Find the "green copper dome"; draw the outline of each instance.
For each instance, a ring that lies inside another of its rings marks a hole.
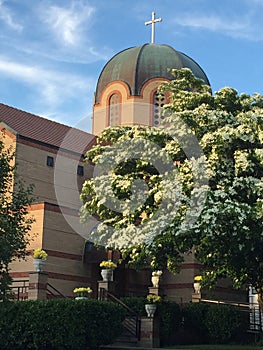
[[[172,80],[173,76],[168,71],[169,68],[173,68],[180,69],[185,67],[191,69],[195,76],[202,79],[205,83],[209,85],[209,81],[205,73],[199,65],[193,59],[182,53],[177,51],[170,46],[166,45],[148,44],[140,46],[126,49],[120,52],[110,59],[103,69],[98,80],[95,96],[95,103],[99,102],[103,89],[110,83],[117,80],[125,82],[129,89],[131,95],[136,96],[140,95],[141,88],[149,80],[155,78],[164,78]]]

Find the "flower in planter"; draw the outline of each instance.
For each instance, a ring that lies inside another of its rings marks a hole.
[[[75,288],[73,291],[73,293],[78,295],[79,296],[83,297],[87,296],[92,293],[92,289],[89,287],[77,287],[79,288]]]
[[[202,276],[200,275],[196,276],[194,278],[195,283],[196,282],[201,282],[202,280]]]
[[[146,300],[147,298],[148,303],[152,304],[157,303],[161,301],[161,297],[157,295],[152,294],[148,294],[150,295],[147,295]]]
[[[110,260],[106,260],[108,261],[103,261],[100,263],[100,267],[106,269],[113,269],[117,267],[117,263],[116,265],[113,261]]]
[[[48,255],[45,250],[38,248],[39,249],[35,249],[33,253],[33,258],[36,259],[46,260],[48,256]]]

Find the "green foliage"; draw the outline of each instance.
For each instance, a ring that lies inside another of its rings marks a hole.
[[[199,344],[200,343],[205,343],[209,341],[208,330],[207,332],[206,321],[206,316],[209,308],[209,304],[197,303],[191,303],[193,304],[188,304],[183,306],[182,311],[183,322],[186,333],[190,332],[190,334],[189,338],[190,344],[192,339],[198,339]]]
[[[0,339],[1,349],[11,349],[18,350],[22,349],[55,350],[65,349],[69,350],[90,349],[97,349],[100,345],[111,344],[120,333],[122,328],[121,323],[124,317],[124,310],[119,306],[109,302],[100,302],[96,300],[85,300],[79,301],[63,299],[55,299],[57,300],[39,301],[11,302],[6,302],[0,303]]]
[[[178,112],[182,112],[186,110],[193,110],[202,104],[209,105],[213,104],[213,99],[211,94],[211,90],[210,86],[204,84],[203,80],[196,78],[192,73],[190,69],[184,68],[179,70],[173,69],[170,71],[174,74],[175,79],[170,82],[165,82],[159,89],[161,93],[169,92],[173,106],[174,111]]]
[[[6,299],[9,292],[9,288],[12,280],[9,274],[9,264],[16,258],[23,259],[26,255],[26,249],[29,243],[29,233],[33,219],[28,216],[28,207],[32,202],[32,187],[25,188],[22,182],[18,181],[15,172],[15,168],[13,165],[15,156],[11,148],[6,149],[4,145],[4,134],[0,134],[0,139],[0,300]]]
[[[195,341],[198,339],[198,343],[226,343],[233,342],[242,343],[246,337],[246,332],[249,327],[249,315],[248,311],[243,311],[235,307],[226,305],[212,305],[200,303],[186,304],[182,309],[182,314],[184,318],[184,326],[186,333],[190,332],[190,343],[191,341],[191,335]]]
[[[88,215],[96,213],[103,222],[97,228],[98,236],[104,237],[111,234],[107,226],[114,227],[115,241],[112,238],[113,248],[121,249],[125,258],[139,267],[149,263],[155,269],[167,269],[176,272],[182,260],[182,253],[190,252],[192,247],[196,257],[203,265],[203,283],[211,285],[221,278],[230,277],[237,288],[245,284],[255,286],[263,301],[263,180],[263,97],[257,93],[252,96],[244,94],[239,95],[235,88],[225,87],[212,95],[210,87],[194,77],[189,69],[174,70],[175,80],[163,84],[159,91],[170,94],[171,102],[165,106],[166,128],[162,130],[144,127],[121,127],[109,128],[101,134],[97,145],[86,156],[96,164],[102,161],[105,150],[109,151],[116,142],[131,140],[138,142],[144,138],[159,146],[158,151],[152,151],[153,159],[163,159],[167,153],[176,166],[178,181],[171,179],[169,188],[165,187],[164,177],[156,171],[153,165],[141,158],[131,159],[129,146],[123,151],[127,157],[126,161],[120,162],[112,172],[99,179],[97,184],[94,179],[85,182],[82,193],[83,206],[82,215],[84,221]],[[166,225],[167,217],[158,214],[158,210],[166,193],[172,193],[179,198],[180,205],[170,215],[173,221]],[[132,197],[132,187],[136,180],[143,180],[147,185],[148,193],[133,210],[128,208]],[[193,146],[186,135],[194,135],[203,152],[203,157],[198,154],[189,160],[184,151],[187,146],[190,150]],[[199,168],[202,159],[206,168],[200,176],[202,180],[207,179],[206,183],[196,190],[194,170]],[[105,204],[112,193],[124,206],[125,210],[110,210]],[[153,240],[149,242],[140,243],[136,229],[139,225],[142,230],[146,227]],[[192,200],[197,191],[205,188],[205,200],[200,204],[198,200]],[[177,139],[171,137],[168,131],[173,122],[177,125]],[[125,234],[133,239],[125,245],[122,239]],[[159,220],[152,221],[156,214]],[[189,209],[193,209],[188,217]],[[104,197],[99,195],[100,190]],[[152,223],[147,227],[148,222]]]
[[[137,314],[141,316],[146,316],[145,305],[147,302],[145,297],[120,297],[121,301],[123,302],[131,309]]]
[[[201,344],[208,343],[228,343],[232,342],[241,343],[245,341],[246,337],[246,332],[249,326],[249,313],[232,306],[224,305],[213,305],[202,303],[192,303],[181,306],[174,302],[163,300],[158,304],[157,311],[160,322],[160,340],[162,345],[169,345],[181,343],[186,344],[192,344],[197,343]],[[146,316],[145,310],[146,298],[138,297],[126,297],[120,299],[140,316]]]
[[[179,328],[181,323],[181,312],[180,307],[177,303],[170,301],[162,300],[158,303],[157,310],[160,321],[160,339],[162,344],[166,344],[170,342],[170,339],[175,333]],[[128,307],[141,316],[146,316],[145,305],[147,303],[147,299],[142,297],[122,297],[121,299]]]
[[[241,311],[233,307],[222,305],[214,305],[209,307],[206,317],[206,321],[205,321],[209,336],[212,342],[217,343],[226,343],[232,341],[239,340],[241,341],[245,339],[245,334],[249,327],[249,316],[248,312]]]
[[[203,265],[203,284],[213,285],[219,278],[230,277],[237,288],[245,284],[253,285],[262,296],[263,292],[263,254],[263,238],[262,234],[263,226],[262,218],[263,214],[263,149],[263,97],[257,93],[252,96],[244,94],[238,95],[237,91],[229,87],[225,87],[208,98],[204,87],[198,86],[198,81],[191,86],[192,91],[186,88],[188,78],[192,84],[193,78],[189,71],[175,72],[178,80],[166,83],[163,87],[163,91],[171,91],[172,95],[171,103],[167,106],[167,111],[179,117],[189,125],[197,137],[206,157],[206,163],[209,175],[209,186],[206,203],[198,220],[189,231],[183,233],[184,238],[191,234],[196,248],[195,253],[197,258]],[[181,86],[184,91],[179,92]]]
[[[160,339],[162,344],[169,343],[170,339],[177,332],[180,327],[182,319],[182,317],[180,307],[177,303],[171,301],[167,301],[165,300],[158,304],[158,314],[160,318]]]

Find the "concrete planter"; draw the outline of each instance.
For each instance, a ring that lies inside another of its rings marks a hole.
[[[113,273],[114,269],[102,269],[101,272],[101,274],[103,281],[113,281]]]
[[[42,272],[46,261],[41,259],[35,259],[34,257],[33,263],[36,271],[38,272]]]
[[[155,314],[157,307],[157,305],[155,304],[145,304],[145,308],[147,315],[149,318],[153,318]]]

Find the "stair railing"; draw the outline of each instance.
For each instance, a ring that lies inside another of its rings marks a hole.
[[[12,298],[19,301],[27,300],[28,298],[29,280],[27,279],[23,279],[25,280],[14,280],[12,285],[11,287],[12,295],[10,296],[12,300]]]
[[[49,283],[47,283],[47,295],[50,295],[55,298],[68,298],[64,295],[57,289]]]
[[[125,329],[127,331],[133,336],[140,340],[140,324],[141,324],[139,315],[127,305],[122,301],[114,295],[106,290],[105,288],[100,288],[99,293],[99,300],[107,300],[115,302],[122,306],[126,311],[127,315],[124,321],[123,322],[123,326]]]

